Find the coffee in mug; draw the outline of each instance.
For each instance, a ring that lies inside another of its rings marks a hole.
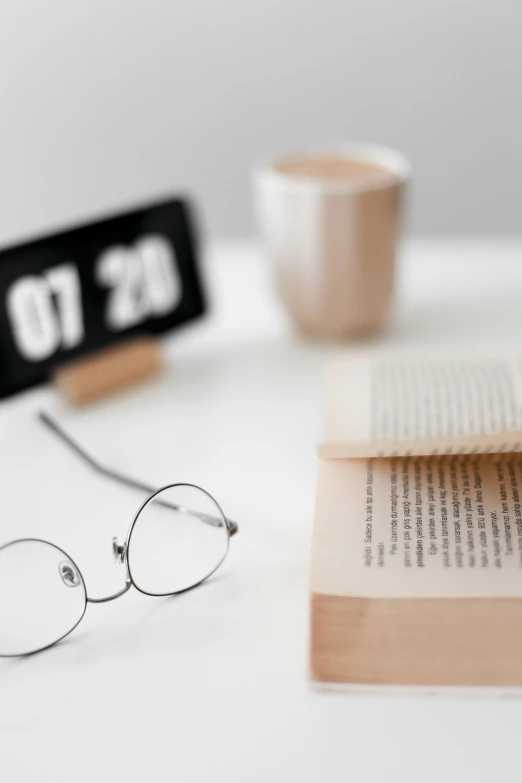
[[[338,152],[289,156],[262,167],[255,174],[256,206],[260,228],[269,254],[274,262],[280,295],[297,327],[302,331],[315,336],[337,338],[359,336],[375,331],[383,322],[392,291],[398,239],[400,235],[404,186],[410,175],[410,166],[402,155],[383,148],[352,146]]]

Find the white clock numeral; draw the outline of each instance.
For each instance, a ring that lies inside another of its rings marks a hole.
[[[148,302],[149,314],[156,316],[162,316],[170,313],[179,302],[181,294],[181,288],[177,266],[170,243],[163,237],[159,235],[150,235],[142,238],[134,245],[140,258],[144,276],[145,295]]]
[[[116,332],[138,325],[151,316],[160,317],[172,312],[180,300],[181,288],[177,266],[171,245],[163,236],[150,234],[141,238],[132,247],[116,246],[108,249],[99,257],[96,267],[96,275],[98,282],[111,290],[108,302],[106,317],[107,327]]]
[[[84,327],[81,309],[81,290],[79,277],[77,269],[73,264],[66,264],[49,269],[46,274],[47,281],[56,298],[56,302],[61,330],[61,346],[66,349],[76,347],[84,339]]]
[[[60,348],[70,349],[76,346],[83,340],[84,332],[80,283],[76,265],[68,263],[50,269],[40,276],[24,276],[15,281],[7,291],[6,300],[7,311],[15,343],[21,356],[29,361],[39,361],[49,358]]]
[[[105,287],[111,289],[106,317],[107,324],[112,330],[117,331],[134,326],[142,320],[145,314],[145,309],[143,305],[143,297],[140,296],[142,288],[141,277],[141,268],[138,260],[132,249],[122,246],[114,246],[105,251],[99,258],[96,269],[96,276],[99,283]]]

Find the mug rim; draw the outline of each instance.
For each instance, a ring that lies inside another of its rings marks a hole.
[[[405,155],[387,146],[359,143],[349,143],[341,145],[333,145],[329,147],[312,148],[302,152],[287,153],[257,166],[253,172],[256,180],[263,184],[286,187],[296,190],[307,190],[337,193],[358,193],[377,190],[383,190],[404,183],[410,179],[412,174],[412,167]],[[286,161],[294,159],[310,159],[319,156],[332,156],[380,166],[391,176],[375,182],[364,178],[325,178],[306,176],[297,176],[277,170],[276,166]]]

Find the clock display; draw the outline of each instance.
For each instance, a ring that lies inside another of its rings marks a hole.
[[[187,202],[180,200],[173,200],[0,251],[0,397],[5,397],[26,387],[46,380],[50,371],[61,363],[123,339],[127,335],[141,333],[160,333],[201,315],[205,309],[196,257],[195,242]]]

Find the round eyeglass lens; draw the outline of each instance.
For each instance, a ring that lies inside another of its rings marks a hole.
[[[198,584],[213,573],[223,561],[227,553],[229,544],[229,532],[224,515],[216,501],[205,490],[186,484],[178,484],[164,488],[147,500],[134,521],[128,543],[128,563],[130,576],[136,587],[143,592],[152,595],[167,595],[186,590]]]
[[[82,576],[76,565],[63,550],[50,543],[34,539],[22,539],[8,544],[0,548],[0,656],[22,655],[43,649],[58,641],[72,631],[82,618],[86,608],[86,591]]]

